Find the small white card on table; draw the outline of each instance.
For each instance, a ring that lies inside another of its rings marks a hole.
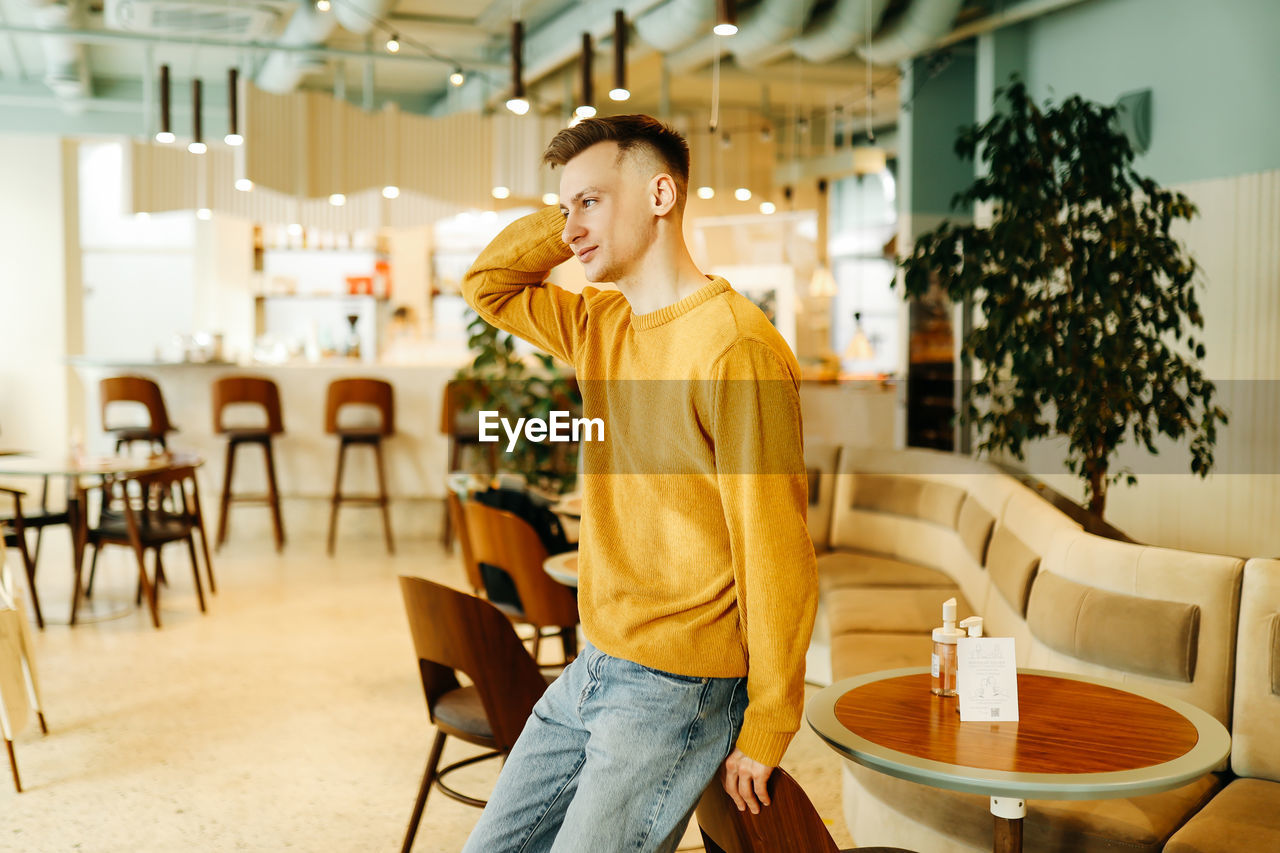
[[[958,641],[957,689],[961,722],[1005,722],[1018,720],[1017,679],[1014,638],[963,638]]]

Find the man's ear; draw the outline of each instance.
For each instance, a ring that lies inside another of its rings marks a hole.
[[[649,195],[651,207],[654,214],[660,216],[665,215],[675,208],[678,198],[677,186],[672,176],[666,173],[659,173],[651,179],[649,187]]]

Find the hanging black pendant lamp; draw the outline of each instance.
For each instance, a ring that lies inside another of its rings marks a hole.
[[[170,75],[169,67],[166,63],[160,67],[160,128],[155,137],[157,142],[165,144],[173,143],[176,138],[172,131],[171,124],[171,108]]]
[[[582,118],[589,118],[596,115],[596,109],[594,105],[593,74],[592,76],[593,56],[592,38],[589,32],[583,32],[582,37],[582,46],[580,62],[581,85],[579,102],[575,110],[575,116]]]
[[[506,104],[508,110],[517,115],[525,115],[529,110],[529,103],[526,97],[522,73],[523,73],[523,40],[524,32],[522,20],[514,20],[512,24],[511,52],[512,93]]]
[[[193,139],[188,146],[188,151],[195,154],[204,154],[208,148],[203,141],[202,132],[202,84],[198,78],[193,78],[192,84]]]
[[[243,138],[239,132],[238,121],[238,69],[233,67],[228,70],[228,103],[229,117],[228,132],[224,138],[227,145],[236,146],[243,144]]]
[[[714,33],[721,36],[730,36],[736,34],[738,30],[736,23],[736,0],[717,0],[716,6],[717,8],[716,23],[713,29]]]
[[[630,93],[626,85],[626,52],[627,26],[623,10],[615,10],[614,45],[614,86],[610,93],[610,98],[615,101],[625,101],[629,99]]]

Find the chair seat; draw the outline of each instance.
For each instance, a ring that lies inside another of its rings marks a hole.
[[[264,441],[270,439],[273,434],[268,428],[233,428],[226,429],[221,433],[229,439],[235,441]]]
[[[156,431],[148,427],[126,427],[120,428],[107,429],[104,431],[120,440],[149,440],[154,439],[158,440],[164,437],[166,433],[174,430]]]
[[[824,591],[846,587],[933,587],[937,588],[954,587],[956,582],[944,572],[921,565],[885,556],[855,551],[837,550],[817,556],[817,565],[820,587]]]
[[[963,619],[973,614],[973,608],[956,587],[940,588],[907,587],[903,588],[882,587],[869,594],[867,590],[855,587],[833,589],[825,595],[829,623],[832,637],[847,633],[875,633],[916,634],[927,637],[939,621],[943,601],[952,597],[957,599],[957,619]]]
[[[139,536],[145,544],[162,543],[184,539],[192,533],[193,525],[189,519],[172,516],[145,521],[139,513],[137,519]],[[127,522],[124,518],[111,517],[106,519],[89,533],[91,538],[127,542],[129,538]]]
[[[378,441],[385,437],[381,427],[340,427],[336,433],[340,438],[350,441]]]
[[[493,734],[478,691],[474,686],[466,686],[447,692],[437,700],[434,707],[434,712],[437,724],[453,730],[457,733],[470,736],[479,739],[492,740]]]
[[[1172,837],[1164,849],[1164,853],[1225,853],[1244,850],[1254,851],[1280,850],[1280,782],[1263,779],[1242,778],[1233,781]]]

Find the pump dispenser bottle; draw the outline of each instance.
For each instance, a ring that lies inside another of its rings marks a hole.
[[[933,629],[932,680],[931,692],[936,695],[947,697],[956,695],[956,679],[958,656],[957,641],[966,635],[966,630],[956,627],[956,619],[957,603],[955,597],[943,602],[943,627]]]
[[[968,638],[979,638],[983,637],[983,618],[979,616],[971,616],[959,622],[960,628],[966,629]]]

